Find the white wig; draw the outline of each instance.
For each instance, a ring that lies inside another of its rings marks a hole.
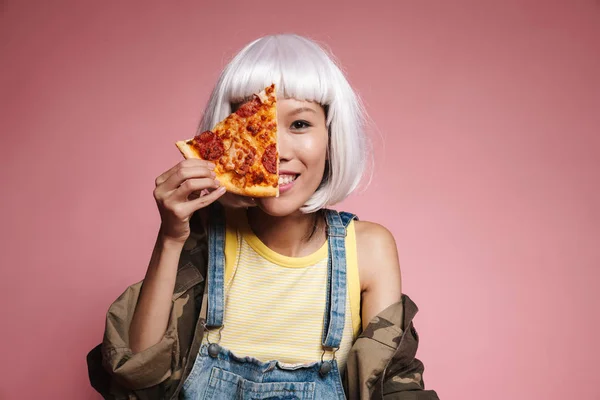
[[[302,212],[309,213],[342,201],[357,188],[365,171],[370,147],[365,132],[365,121],[366,115],[359,99],[340,69],[328,54],[316,43],[306,38],[291,34],[283,34],[263,37],[254,41],[241,50],[224,69],[212,93],[199,126],[199,132],[210,129],[232,112],[232,105],[247,100],[253,93],[257,93],[272,83],[276,84],[278,97],[317,102],[325,108],[329,135],[328,160],[325,175],[320,186],[302,208]]]

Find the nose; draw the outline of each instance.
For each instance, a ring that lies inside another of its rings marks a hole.
[[[293,157],[293,146],[292,146],[290,134],[283,129],[279,128],[277,133],[278,137],[278,148],[280,163],[287,161],[290,161]]]

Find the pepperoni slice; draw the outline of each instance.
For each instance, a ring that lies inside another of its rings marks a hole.
[[[277,151],[276,144],[271,144],[266,148],[264,153],[262,157],[262,161],[263,165],[267,171],[273,174],[277,174],[277,166],[278,156]]]
[[[217,160],[222,157],[225,152],[225,146],[223,146],[223,142],[217,139],[212,141],[213,142],[208,143],[200,150],[202,157],[206,160],[212,161]]]
[[[210,131],[205,131],[198,135],[194,137],[193,146],[197,149],[199,153],[201,158],[206,160],[213,161],[218,160],[224,153],[224,145],[221,139],[219,139],[215,133],[209,130]]]
[[[222,141],[216,138],[209,142],[194,142],[194,148],[198,149],[198,153],[200,153],[200,157],[204,160],[213,161],[218,160],[225,152],[225,147]]]
[[[209,130],[208,131],[202,132],[200,135],[196,136],[197,141],[204,143],[207,143],[212,141],[215,137],[215,133]]]
[[[239,109],[236,112],[237,115],[241,117],[246,118],[251,116],[255,114],[259,109],[262,103],[258,97],[254,97],[253,99],[241,105]]]

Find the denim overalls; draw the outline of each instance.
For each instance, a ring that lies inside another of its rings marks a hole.
[[[202,344],[192,369],[182,388],[181,398],[207,400],[213,399],[292,400],[325,399],[330,400],[345,399],[341,378],[335,358],[335,351],[340,347],[344,326],[346,303],[346,257],[345,244],[346,228],[355,215],[329,210],[325,210],[328,228],[327,232],[329,244],[328,279],[322,341],[323,351],[333,351],[334,357],[330,360],[318,360],[312,363],[290,366],[283,365],[277,361],[262,362],[250,356],[239,357],[215,343]],[[225,220],[223,212],[215,207],[209,229],[208,245],[209,249],[208,275],[206,292],[208,300],[205,329],[221,331],[223,324],[225,302],[224,295],[224,268]]]

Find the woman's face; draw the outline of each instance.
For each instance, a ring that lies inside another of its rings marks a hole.
[[[280,173],[279,184],[280,194],[278,198],[266,198],[256,199],[257,205],[267,214],[275,216],[286,216],[299,210],[314,193],[321,183],[324,173],[327,156],[328,134],[324,109],[319,103],[289,99],[277,99],[278,136],[279,156],[280,160],[279,169]]]

